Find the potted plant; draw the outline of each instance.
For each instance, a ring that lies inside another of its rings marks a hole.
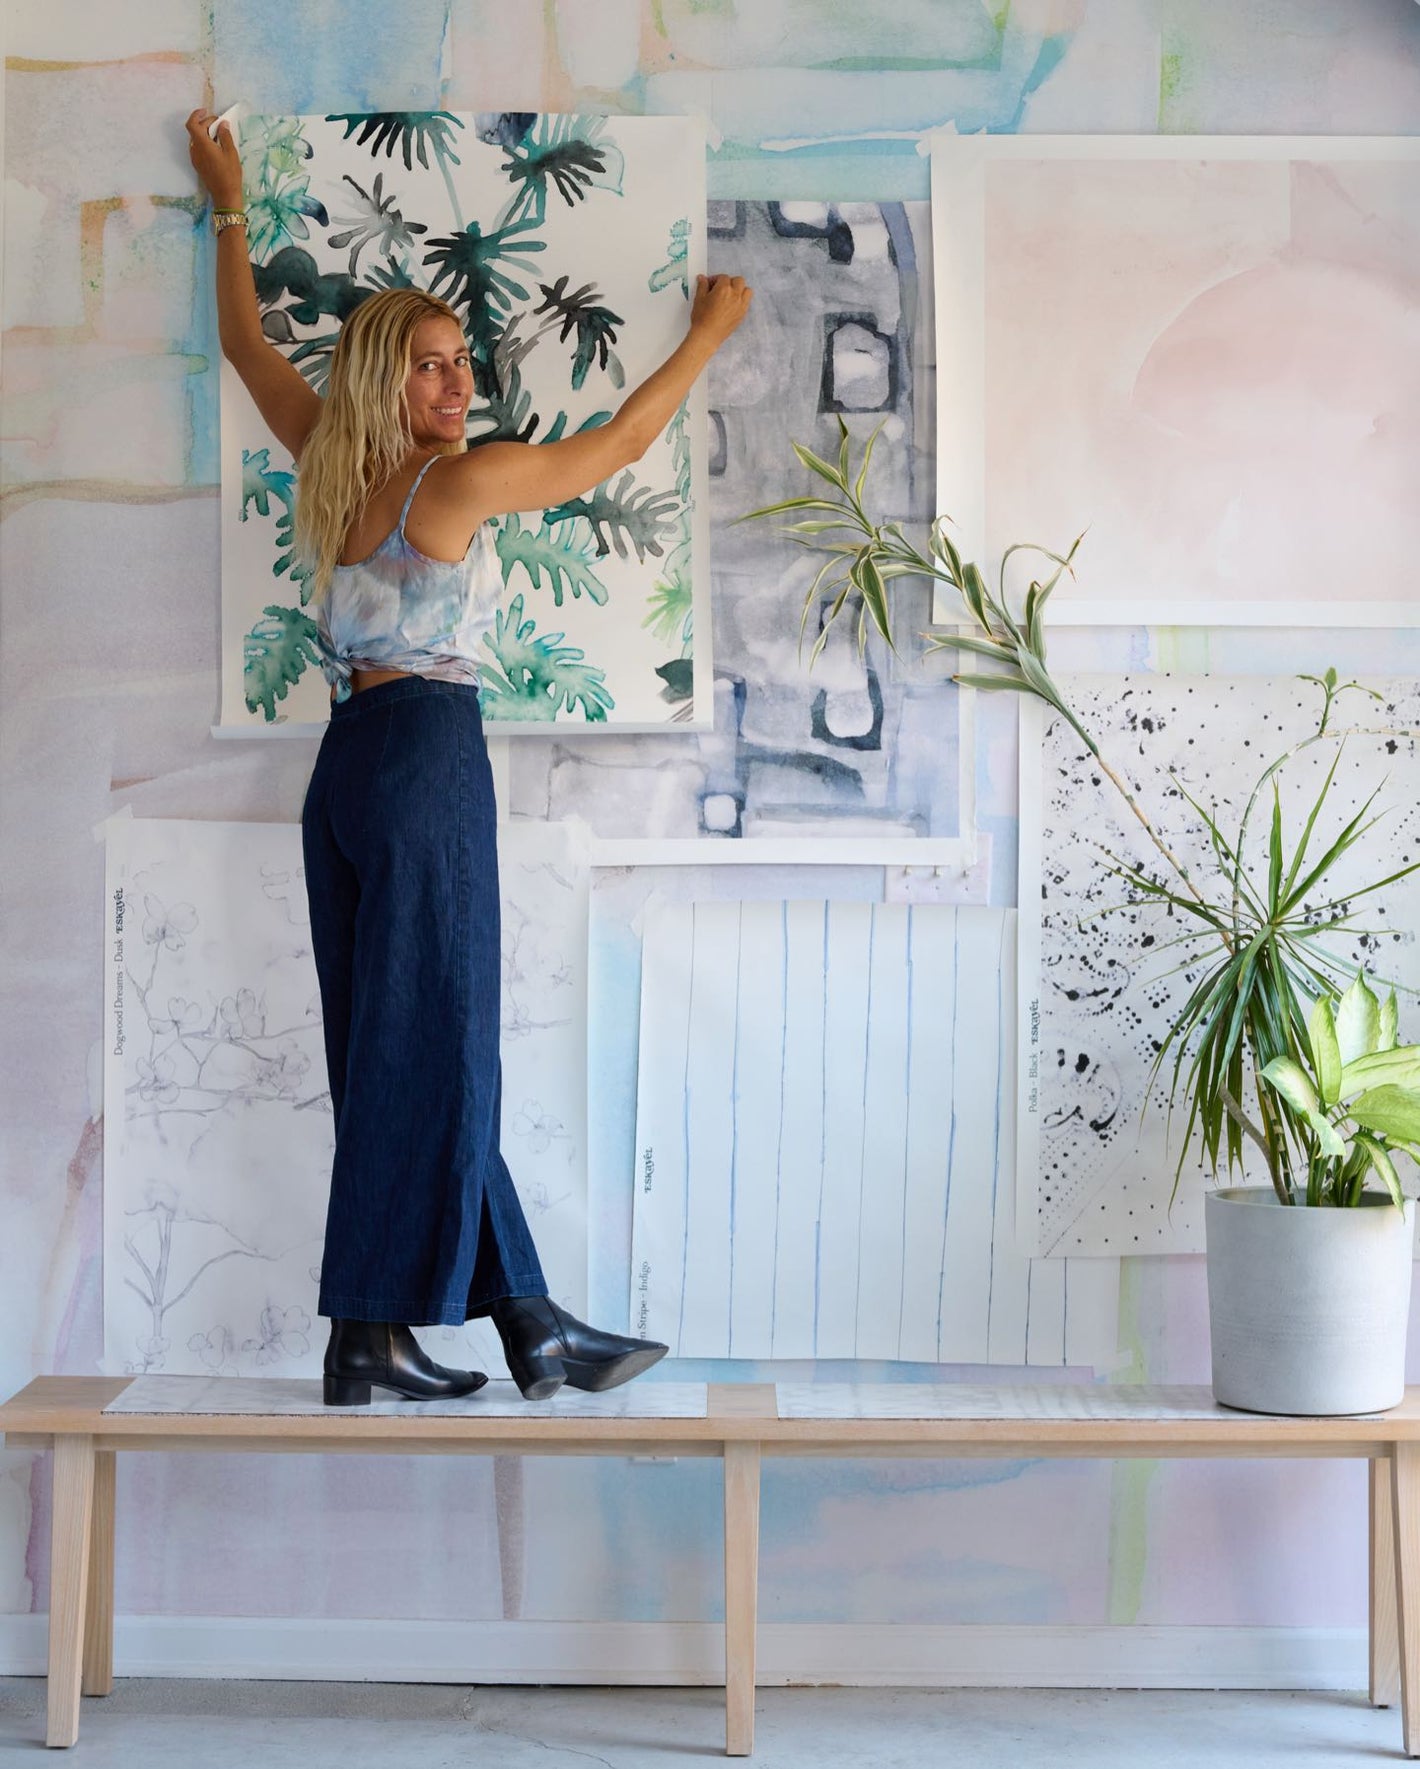
[[[907,575],[949,585],[964,606],[965,630],[928,639],[929,648],[961,650],[995,667],[954,678],[979,690],[1036,696],[1069,724],[1143,829],[1158,858],[1152,870],[1109,855],[1102,862],[1122,883],[1120,910],[1152,904],[1182,926],[1188,998],[1161,1042],[1153,1074],[1166,1076],[1169,1109],[1183,1107],[1182,1149],[1174,1181],[1195,1138],[1213,1175],[1242,1171],[1246,1152],[1266,1171],[1269,1184],[1216,1188],[1205,1200],[1215,1395],[1226,1404],[1262,1411],[1312,1414],[1366,1412],[1394,1405],[1403,1393],[1414,1205],[1404,1197],[1394,1154],[1420,1158],[1420,1046],[1400,1046],[1394,988],[1381,1001],[1362,974],[1350,980],[1326,949],[1325,936],[1353,925],[1356,902],[1420,868],[1420,862],[1387,871],[1363,887],[1336,888],[1336,865],[1374,828],[1373,798],[1326,836],[1323,821],[1345,734],[1332,723],[1337,700],[1358,684],[1339,682],[1334,670],[1308,678],[1323,698],[1316,730],[1263,770],[1234,833],[1179,786],[1207,832],[1217,876],[1200,880],[1172,852],[1136,796],[1065,699],[1047,666],[1043,610],[1081,543],[1062,554],[1023,544],[1006,549],[993,592],[977,564],[961,559],[944,516],[931,523],[923,553],[896,522],[874,523],[864,503],[874,438],[851,474],[852,440],[842,419],[836,464],[794,442],[799,461],[822,482],[813,492],[750,513],[753,517],[792,516],[785,532],[824,558],[805,599],[802,627],[831,594],[810,662],[839,618],[855,619],[860,648],[874,629],[892,646],[889,603],[893,580]],[[1280,771],[1302,748],[1334,743],[1339,749],[1290,851],[1277,784]],[[1036,555],[1050,567],[1013,606],[1005,579],[1016,555]],[[1258,820],[1266,822],[1265,845],[1251,839]]]

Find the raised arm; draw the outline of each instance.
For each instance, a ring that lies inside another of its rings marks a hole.
[[[553,443],[489,443],[473,447],[452,472],[461,472],[475,523],[506,512],[544,509],[581,495],[640,458],[668,426],[693,383],[718,348],[742,322],[753,294],[740,276],[699,277],[687,336],[669,358],[629,394],[606,425]]]
[[[298,457],[321,409],[321,401],[300,373],[262,333],[244,226],[229,226],[218,235],[216,283],[220,344],[270,429],[294,457]],[[222,124],[215,141],[207,133],[214,114],[198,109],[187,120],[191,161],[216,209],[240,210],[243,206],[241,161],[228,124]]]

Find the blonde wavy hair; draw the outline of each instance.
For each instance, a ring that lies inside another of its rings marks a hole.
[[[373,294],[354,310],[343,325],[332,356],[327,393],[320,414],[303,447],[299,463],[295,537],[297,553],[312,572],[312,597],[318,601],[327,589],[348,532],[370,500],[398,470],[412,446],[404,395],[416,328],[429,317],[445,317],[460,325],[456,311],[441,299],[415,287]],[[446,444],[438,453],[464,453],[465,443]]]

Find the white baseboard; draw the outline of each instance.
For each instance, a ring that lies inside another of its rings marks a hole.
[[[763,1623],[758,1634],[758,1683],[765,1686],[1012,1687],[1333,1690],[1363,1688],[1367,1680],[1366,1634],[1362,1629],[1105,1626],[947,1626]],[[115,1671],[117,1676],[502,1684],[713,1685],[723,1682],[723,1635],[716,1623],[400,1622],[169,1616],[118,1616],[115,1628]],[[43,1615],[0,1615],[0,1675],[44,1675],[48,1619]]]

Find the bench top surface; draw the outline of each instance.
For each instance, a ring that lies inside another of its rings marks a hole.
[[[988,1385],[709,1384],[703,1417],[581,1417],[555,1413],[555,1405],[480,1417],[472,1401],[465,1412],[436,1414],[412,1404],[407,1411],[317,1408],[305,1413],[104,1412],[130,1385],[131,1377],[50,1376],[36,1378],[0,1408],[0,1432],[22,1437],[79,1434],[123,1439],[129,1446],[144,1438],[254,1440],[300,1439],[306,1442],[460,1444],[518,1441],[529,1448],[580,1443],[612,1449],[619,1443],[707,1444],[741,1441],[788,1450],[902,1444],[983,1450],[993,1446],[1093,1449],[1104,1455],[1121,1446],[1188,1447],[1301,1453],[1300,1445],[1334,1449],[1420,1440],[1420,1389],[1409,1389],[1401,1405],[1386,1414],[1361,1418],[1289,1418],[1216,1408],[1206,1387],[1054,1384]]]

